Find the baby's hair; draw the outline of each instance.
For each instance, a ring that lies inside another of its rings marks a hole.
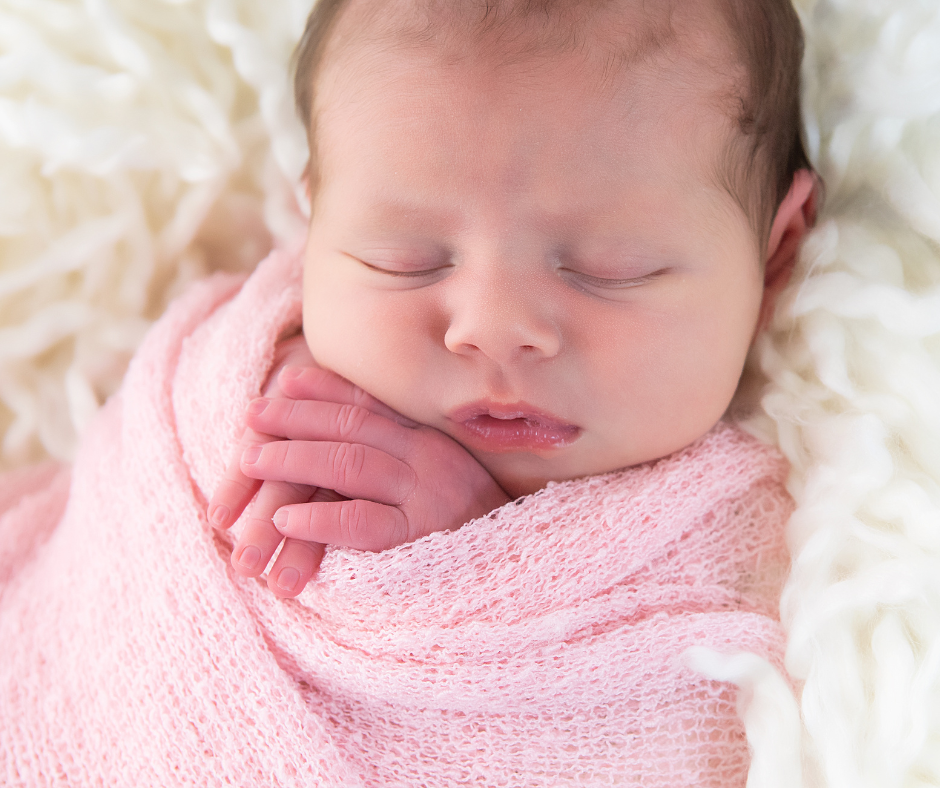
[[[713,0],[729,29],[736,63],[745,68],[746,85],[737,80],[731,97],[736,128],[716,166],[715,180],[740,204],[764,250],[775,213],[799,168],[811,169],[804,147],[800,100],[800,74],[804,43],[800,22],[789,0]],[[374,41],[387,39],[421,46],[441,42],[471,44],[495,39],[513,55],[524,56],[542,50],[570,51],[583,46],[582,24],[597,9],[617,4],[620,0],[376,0],[360,1],[361,28],[344,39],[360,35]],[[349,42],[332,42],[339,17],[355,0],[318,0],[310,15],[293,59],[295,104],[308,134],[311,156],[308,167],[311,195],[316,195],[320,174],[317,158],[316,87],[328,53]],[[632,41],[628,53],[620,56],[621,62],[633,62],[665,46],[673,37],[668,10],[676,0],[657,0],[666,22]],[[536,36],[516,35],[526,28],[536,30]]]
[[[731,139],[720,165],[719,178],[750,218],[764,249],[775,213],[788,191],[794,175],[800,169],[813,169],[804,148],[801,106],[801,75],[804,41],[801,24],[789,0],[722,0],[719,5],[727,16],[728,24],[739,50],[738,57],[745,66],[749,81],[746,91],[738,97],[739,107],[736,122],[741,133]]]

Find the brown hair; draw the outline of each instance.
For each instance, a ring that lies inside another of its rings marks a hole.
[[[800,22],[789,0],[718,0],[718,5],[725,18],[737,59],[747,73],[747,82],[734,97],[736,112],[735,122],[739,132],[730,139],[718,164],[717,181],[733,196],[749,218],[763,249],[776,209],[785,196],[796,172],[803,168],[811,169],[803,144],[800,99],[800,73],[803,51],[803,36]],[[295,105],[308,133],[312,159],[308,168],[311,193],[315,195],[319,176],[316,153],[315,89],[335,24],[351,0],[317,0],[293,57]],[[478,33],[492,28],[500,17],[500,7],[512,6],[502,18],[505,23],[533,17],[576,16],[580,6],[592,4],[573,0],[447,0],[447,4],[472,4],[478,9]],[[441,31],[425,28],[422,32],[428,41]],[[377,2],[372,10],[377,13],[384,9]],[[572,27],[567,24],[555,27],[564,31]]]
[[[794,175],[800,169],[812,169],[803,142],[803,128],[800,99],[801,75],[804,41],[800,22],[789,0],[725,0],[721,4],[738,50],[737,55],[749,75],[747,89],[738,99],[739,107],[736,120],[740,133],[730,140],[720,166],[719,179],[751,219],[764,248],[775,213],[788,191]]]

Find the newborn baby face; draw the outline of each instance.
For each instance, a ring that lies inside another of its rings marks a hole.
[[[712,428],[731,402],[757,325],[764,290],[758,242],[741,207],[717,183],[721,152],[731,130],[727,79],[712,64],[722,58],[723,36],[703,34],[610,70],[608,60],[577,54],[511,60],[470,54],[446,60],[440,52],[401,47],[365,50],[327,70],[322,81],[317,129],[320,174],[305,260],[304,332],[315,359],[410,418],[445,432],[467,448],[511,496],[531,493],[549,482],[600,473],[659,458],[691,443]]]

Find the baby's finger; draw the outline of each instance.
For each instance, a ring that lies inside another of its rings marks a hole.
[[[263,572],[283,537],[276,529],[271,521],[253,520],[247,522],[243,531],[233,548],[231,563],[234,570],[239,574],[246,577],[257,577]]]
[[[227,529],[235,522],[260,487],[260,481],[245,475],[241,468],[241,457],[246,447],[264,438],[251,430],[251,440],[244,439],[234,454],[217,489],[212,496],[207,507],[207,516],[210,524],[217,529]]]
[[[278,342],[275,349],[275,356],[269,376],[263,388],[264,396],[277,396],[282,393],[278,380],[280,372],[287,366],[298,367],[317,366],[310,352],[302,333]]]
[[[417,433],[385,417],[380,416],[361,406],[316,400],[270,399],[259,398],[251,402],[248,409],[248,423],[254,430],[292,440],[321,441],[335,441],[368,445],[399,458],[405,457]]]
[[[242,576],[258,576],[263,572],[281,541],[282,537],[273,525],[273,515],[281,506],[308,501],[317,488],[276,481],[266,481],[262,486],[250,510],[245,527],[235,545],[232,555],[232,566]]]
[[[281,389],[285,395],[293,399],[322,400],[343,404],[356,405],[407,427],[414,428],[420,425],[400,414],[346,379],[328,370],[317,367],[308,367],[286,366],[279,374],[278,381]]]
[[[326,441],[320,442],[294,440],[272,442],[247,448],[242,457],[242,469],[245,474],[255,478],[304,484],[331,489],[348,498],[360,498],[385,504],[400,505],[414,489],[416,482],[414,471],[405,463],[383,451],[362,444]]]
[[[405,515],[397,508],[365,500],[351,500],[336,502],[300,504],[282,507],[275,516],[275,524],[279,532],[292,538],[341,546],[370,551],[381,551],[411,540]]]
[[[268,576],[268,587],[277,595],[283,597],[293,597],[300,593],[319,568],[325,549],[323,544],[296,540],[287,538]]]

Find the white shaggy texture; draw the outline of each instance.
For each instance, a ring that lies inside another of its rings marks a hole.
[[[935,0],[821,0],[800,3],[807,39],[804,106],[811,157],[826,181],[826,205],[817,228],[805,245],[795,280],[781,303],[771,331],[754,354],[770,383],[761,401],[767,416],[755,420],[754,428],[776,441],[792,464],[791,492],[799,505],[788,530],[794,565],[782,601],[782,616],[789,633],[787,668],[802,682],[804,784],[848,788],[893,788],[940,785],[940,4]],[[769,776],[754,785],[795,785]]]
[[[940,0],[796,0],[807,32],[805,107],[810,154],[826,182],[826,204],[770,331],[752,356],[767,383],[751,429],[777,443],[792,463],[791,491],[799,505],[788,534],[795,562],[781,608],[790,633],[787,667],[804,689],[796,702],[782,680],[757,659],[690,653],[696,668],[737,681],[754,756],[749,787],[903,788],[940,785]],[[251,268],[273,241],[303,232],[297,181],[307,155],[286,79],[288,58],[311,0],[0,0],[0,423],[3,464],[14,465],[46,454],[68,459],[84,423],[119,382],[128,356],[169,297],[194,278],[218,267]]]
[[[294,114],[287,64],[313,0],[0,0],[0,434],[0,468],[50,455],[69,460],[83,425],[119,384],[128,359],[152,320],[187,283],[217,268],[248,269],[266,254],[274,237],[284,239],[303,231],[294,190],[307,156],[303,131]]]

